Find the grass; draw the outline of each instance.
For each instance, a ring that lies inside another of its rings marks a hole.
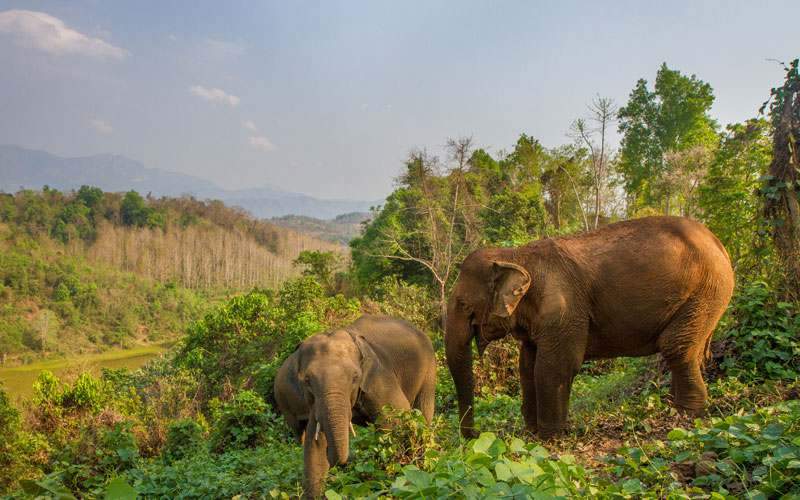
[[[57,358],[38,361],[30,364],[14,367],[0,368],[0,381],[8,394],[14,399],[25,399],[32,394],[34,381],[42,371],[47,370],[52,372],[60,377],[73,373],[77,374],[86,371],[97,373],[103,368],[124,368],[135,369],[143,365],[149,360],[163,353],[172,343],[162,343],[135,347],[130,349],[122,349],[110,350],[102,353],[66,358]]]

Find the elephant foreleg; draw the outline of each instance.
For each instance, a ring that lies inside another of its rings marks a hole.
[[[550,337],[537,344],[534,372],[537,403],[537,415],[538,435],[544,439],[548,439],[567,429],[568,411],[572,383],[582,364],[585,352],[587,335],[585,325],[580,324],[570,327],[561,327],[557,337]]]
[[[312,416],[309,420],[305,433],[304,446],[304,498],[315,499],[320,497],[324,486],[325,478],[330,467],[327,457],[327,440],[324,432],[317,432],[316,428],[317,424],[316,419]]]
[[[519,373],[522,390],[522,412],[525,424],[526,430],[532,433],[536,433],[538,429],[537,420],[537,402],[535,376],[536,346],[529,342],[524,342],[521,346],[519,358]]]

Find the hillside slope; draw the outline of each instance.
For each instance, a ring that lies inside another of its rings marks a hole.
[[[252,287],[271,288],[300,273],[291,262],[304,250],[344,251],[344,247],[261,221],[219,202],[203,202],[188,198],[145,199],[132,190],[126,194],[105,193],[97,188],[82,187],[78,192],[64,193],[50,189],[0,195],[0,361],[54,354],[72,354],[174,339],[216,299]]]
[[[280,226],[289,228],[304,233],[309,234],[324,240],[346,244],[360,233],[363,223],[372,217],[371,213],[361,212],[353,212],[339,215],[330,220],[324,220],[311,217],[296,215],[289,215],[270,219],[270,221]]]
[[[99,263],[92,264],[79,255],[68,255],[63,244],[44,238],[35,238],[20,233],[11,225],[0,222],[0,365],[14,364],[42,356],[65,355],[100,351],[113,347],[125,347],[173,340],[183,333],[186,325],[200,317],[209,305],[215,302],[208,292],[195,291],[170,283],[165,284]]]

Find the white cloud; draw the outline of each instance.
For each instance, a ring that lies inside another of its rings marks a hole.
[[[223,90],[218,88],[209,88],[198,85],[195,85],[189,88],[190,93],[194,95],[210,102],[227,104],[232,107],[236,107],[240,103],[240,98],[234,95],[229,94]]]
[[[242,122],[243,127],[249,131],[252,132],[256,132],[259,130],[258,129],[254,122],[250,120],[246,120]]]
[[[249,138],[249,143],[252,148],[263,152],[267,152],[274,151],[276,148],[274,144],[266,137],[262,136],[253,136]]]
[[[100,134],[104,135],[108,135],[113,133],[113,128],[110,124],[103,120],[98,118],[94,118],[90,120],[90,124],[93,129]]]
[[[36,49],[54,55],[83,55],[102,59],[106,58],[120,60],[125,58],[130,52],[98,38],[94,38],[70,28],[60,19],[42,12],[23,10],[7,10],[0,13],[0,32],[10,35],[18,46]]]

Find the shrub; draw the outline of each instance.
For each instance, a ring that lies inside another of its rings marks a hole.
[[[271,426],[277,419],[276,415],[272,412],[261,397],[253,391],[246,390],[240,392],[229,402],[221,404],[219,408],[214,409],[215,417],[210,446],[213,451],[218,452],[255,447],[264,443]]]
[[[352,320],[359,313],[358,301],[348,300],[341,296],[326,297],[323,288],[311,278],[306,277],[285,282],[277,294],[256,289],[247,294],[235,297],[208,314],[189,328],[183,346],[176,355],[175,365],[196,371],[209,397],[220,396],[225,385],[241,386],[250,385],[255,375],[258,388],[265,397],[271,392],[274,373],[283,361],[303,339],[326,328]]]
[[[793,379],[800,376],[800,316],[796,305],[775,300],[775,293],[765,282],[754,282],[743,287],[736,296],[731,307],[731,320],[724,337],[731,342],[730,352],[720,365],[728,374],[737,376],[745,380],[784,379]]]
[[[482,433],[477,439],[438,459],[430,470],[423,470],[413,465],[406,466],[390,486],[391,495],[398,498],[439,498],[446,497],[493,498],[583,497],[596,495],[599,491],[589,483],[586,470],[575,462],[573,456],[565,455],[557,459],[550,458],[550,453],[543,447],[514,438],[507,441],[498,438],[492,433]]]
[[[117,416],[109,415],[97,419],[82,428],[79,438],[59,451],[56,464],[64,485],[72,491],[83,496],[95,496],[104,491],[104,486],[109,479],[134,467],[138,463],[139,451],[130,421],[119,421]]]
[[[203,429],[195,420],[189,419],[183,419],[172,422],[168,427],[167,432],[166,443],[163,450],[162,455],[165,461],[169,463],[191,456],[203,450],[204,444]]]
[[[372,293],[372,297],[379,302],[373,305],[383,314],[402,318],[423,331],[434,330],[438,328],[440,310],[437,302],[431,296],[428,288],[419,285],[409,284],[392,276],[386,276],[377,284]]]
[[[19,414],[17,410],[12,407],[7,395],[0,385],[0,429],[3,429],[0,433],[0,470],[11,472],[17,468],[19,461],[18,451],[15,448],[17,434],[19,431]],[[4,473],[0,475],[0,491],[6,490],[15,480],[14,476],[10,473]]]
[[[676,456],[675,461],[683,461],[693,457],[695,463],[693,484],[725,494],[738,494],[747,491],[749,496],[777,497],[786,492],[800,493],[800,401],[792,401],[761,409],[749,415],[733,415],[722,419],[714,418],[708,427],[698,426],[692,430],[674,429],[668,436],[675,448],[682,451]]]
[[[361,497],[388,481],[392,477],[401,472],[402,466],[411,465],[426,468],[435,451],[440,449],[436,441],[436,433],[444,430],[443,421],[437,418],[429,427],[419,410],[399,411],[386,407],[383,411],[384,424],[370,424],[366,429],[360,430],[351,441],[351,450],[352,458],[346,466],[340,467],[334,472],[329,482],[329,488],[339,491],[350,497]]]
[[[186,499],[209,498],[266,498],[272,497],[287,498],[279,492],[291,493],[291,498],[299,498],[302,490],[300,486],[303,470],[302,450],[298,445],[275,441],[266,446],[254,449],[237,450],[220,454],[201,454],[189,456],[168,465],[158,460],[147,463],[126,473],[126,477],[143,498],[169,498]]]
[[[60,404],[66,408],[83,409],[99,412],[105,402],[104,385],[102,381],[95,378],[90,373],[81,373],[72,386],[64,391],[62,395]]]
[[[700,495],[713,498],[733,498],[743,496],[750,498],[793,498],[800,490],[800,477],[797,472],[800,465],[800,401],[791,401],[759,409],[753,413],[712,419],[708,422],[697,421],[693,430],[675,429],[667,434],[668,442],[656,441],[642,448],[624,448],[607,460],[612,464],[609,471],[617,481],[606,488],[608,495],[625,493],[631,496],[662,497],[675,496],[675,490],[682,490],[680,497]]]
[[[60,406],[64,393],[64,389],[59,379],[51,372],[47,370],[43,370],[38,376],[33,385],[33,403],[37,406]]]

